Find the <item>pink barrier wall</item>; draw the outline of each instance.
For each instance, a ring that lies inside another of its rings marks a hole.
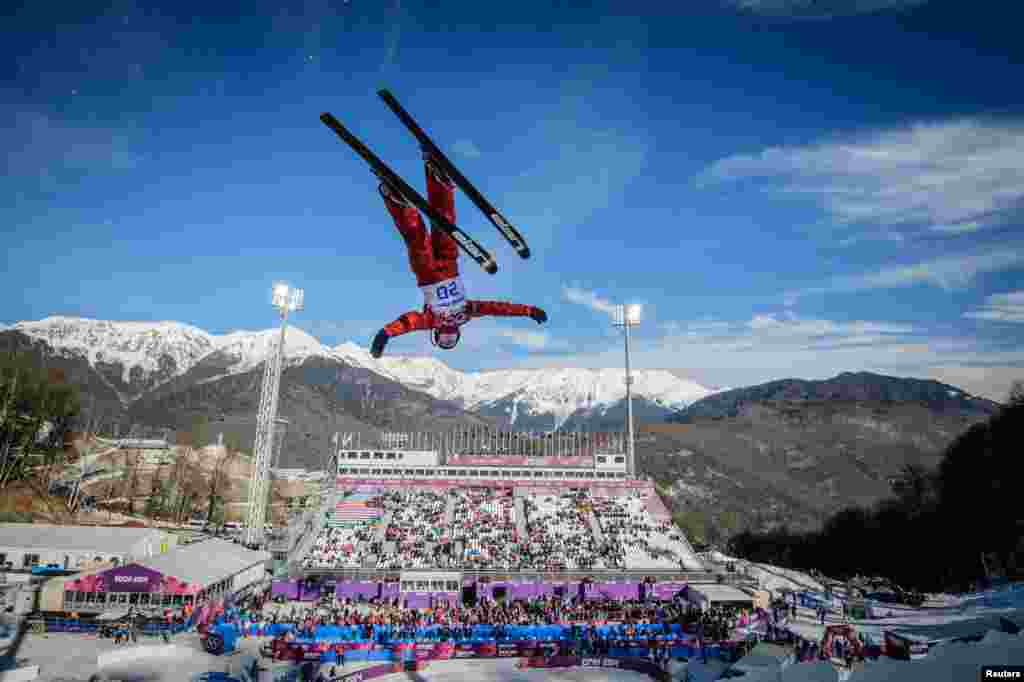
[[[560,481],[549,479],[524,480],[490,479],[456,480],[448,479],[361,479],[342,476],[337,476],[337,485],[344,488],[363,487],[388,488],[414,488],[437,489],[475,487],[528,488],[545,488],[557,492],[560,487],[570,484],[574,487],[590,487],[601,494],[626,489],[640,490],[653,488],[653,484],[647,481],[606,479],[597,481],[574,480]]]
[[[449,455],[446,459],[446,466],[534,466],[557,467],[580,467],[593,468],[594,460],[592,456],[553,456],[529,458],[524,456],[455,455]]]

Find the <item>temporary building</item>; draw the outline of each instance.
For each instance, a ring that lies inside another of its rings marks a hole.
[[[750,595],[732,586],[717,584],[690,585],[686,592],[686,599],[690,602],[699,606],[703,610],[716,606],[733,606],[741,608],[753,608],[754,598]]]
[[[71,526],[19,523],[2,523],[0,527],[0,564],[10,563],[15,569],[26,569],[39,564],[55,564],[68,569],[86,569],[103,562],[123,563],[146,559],[171,549],[176,543],[176,536],[156,528],[133,528],[94,526]]]
[[[175,607],[238,594],[264,583],[271,554],[264,552],[253,551],[227,541],[211,538],[148,559],[64,578],[53,578],[46,588],[43,611],[70,611],[99,613],[127,608],[132,605],[142,608]],[[55,582],[60,588],[51,587]]]

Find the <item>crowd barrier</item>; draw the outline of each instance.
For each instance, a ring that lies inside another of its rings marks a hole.
[[[306,643],[325,641],[363,642],[371,641],[381,643],[398,640],[440,640],[443,626],[436,625],[416,628],[414,632],[388,625],[373,625],[371,638],[364,637],[365,626],[321,625],[313,628],[313,638],[298,636],[295,641]],[[513,640],[567,640],[571,637],[573,625],[518,626],[510,625],[504,627],[502,639]],[[274,624],[263,627],[251,624],[242,629],[247,636],[266,636],[275,637],[290,632],[300,632],[299,628],[290,624]],[[640,624],[633,626],[640,637],[664,635],[685,635],[682,625]],[[494,640],[499,633],[493,625],[476,625],[471,627],[469,640]],[[625,638],[625,625],[599,625],[593,629],[600,638]],[[464,639],[462,627],[449,628],[449,638]]]
[[[369,642],[310,642],[292,641],[278,644],[274,650],[274,659],[298,662],[308,661],[331,664],[340,662],[343,657],[345,663],[360,661],[402,662],[451,659],[532,658],[565,655],[575,656],[582,648],[586,654],[586,646],[579,642],[567,642],[563,640],[533,641],[470,642],[398,642],[390,644],[377,644]],[[671,636],[660,636],[646,641],[610,641],[603,658],[616,659],[646,658],[649,654],[652,645],[675,658],[688,658],[702,656],[712,659],[732,660],[737,642],[708,643],[701,647],[697,640]]]

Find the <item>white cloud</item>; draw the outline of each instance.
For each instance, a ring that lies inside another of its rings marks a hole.
[[[601,297],[594,292],[576,287],[563,286],[563,296],[566,301],[587,307],[594,311],[604,313],[614,318],[618,310],[618,305],[614,304],[608,300]]]
[[[967,287],[978,275],[1012,268],[1024,264],[1024,250],[1010,247],[971,254],[943,257],[907,265],[893,266],[860,275],[836,277],[822,286],[787,292],[782,296],[787,305],[792,305],[799,297],[814,294],[840,292],[852,292],[881,289],[903,288],[919,285],[932,285],[947,291]]]
[[[548,351],[567,350],[569,346],[566,342],[553,340],[546,332],[542,332],[514,329],[508,329],[497,332],[499,337],[508,341],[517,346],[522,347],[530,351]]]
[[[1024,124],[966,119],[943,123],[915,125],[909,128],[872,134],[853,139],[796,147],[768,148],[756,154],[740,154],[718,160],[698,176],[700,186],[754,178],[767,184],[770,190],[788,197],[807,197],[817,201],[838,226],[863,228],[880,237],[902,232],[954,235],[978,231],[1005,221],[1024,201]]]
[[[903,9],[923,4],[929,0],[724,0],[726,4],[741,10],[762,14],[797,19],[824,19],[836,17],[877,12],[882,10]]]
[[[481,152],[474,142],[468,139],[463,138],[456,141],[452,147],[453,151],[458,155],[469,158],[478,158],[481,156]]]
[[[981,309],[965,313],[964,317],[975,319],[1002,322],[1024,323],[1024,290],[991,295],[986,298],[984,305]]]
[[[976,340],[937,336],[915,326],[883,321],[843,321],[799,317],[790,313],[756,315],[741,321],[706,320],[660,325],[658,337],[638,337],[630,350],[634,367],[684,369],[687,377],[708,386],[743,386],[790,377],[824,380],[844,371],[872,371],[890,375],[945,379],[973,393],[995,400],[1004,400],[1012,379],[1024,379],[1024,350],[995,350]],[[622,343],[610,338],[600,349],[572,353],[571,366],[596,368],[622,366]],[[535,367],[566,366],[565,359],[532,356],[517,364]],[[990,372],[985,366],[1000,366],[1002,372]]]

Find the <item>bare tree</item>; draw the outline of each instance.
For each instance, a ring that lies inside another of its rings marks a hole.
[[[124,495],[128,501],[128,515],[135,515],[135,498],[138,492],[139,482],[139,456],[137,451],[131,451],[126,449],[124,452],[125,462],[125,474],[123,479],[125,483],[124,490]]]
[[[1012,406],[1019,405],[1024,405],[1024,381],[1017,380],[1013,382],[1009,393],[1008,404]]]
[[[231,480],[230,473],[231,465],[237,460],[238,452],[226,448],[224,454],[218,456],[214,463],[214,467],[207,480],[207,523],[212,520],[216,503],[224,501],[224,496],[228,492]]]

